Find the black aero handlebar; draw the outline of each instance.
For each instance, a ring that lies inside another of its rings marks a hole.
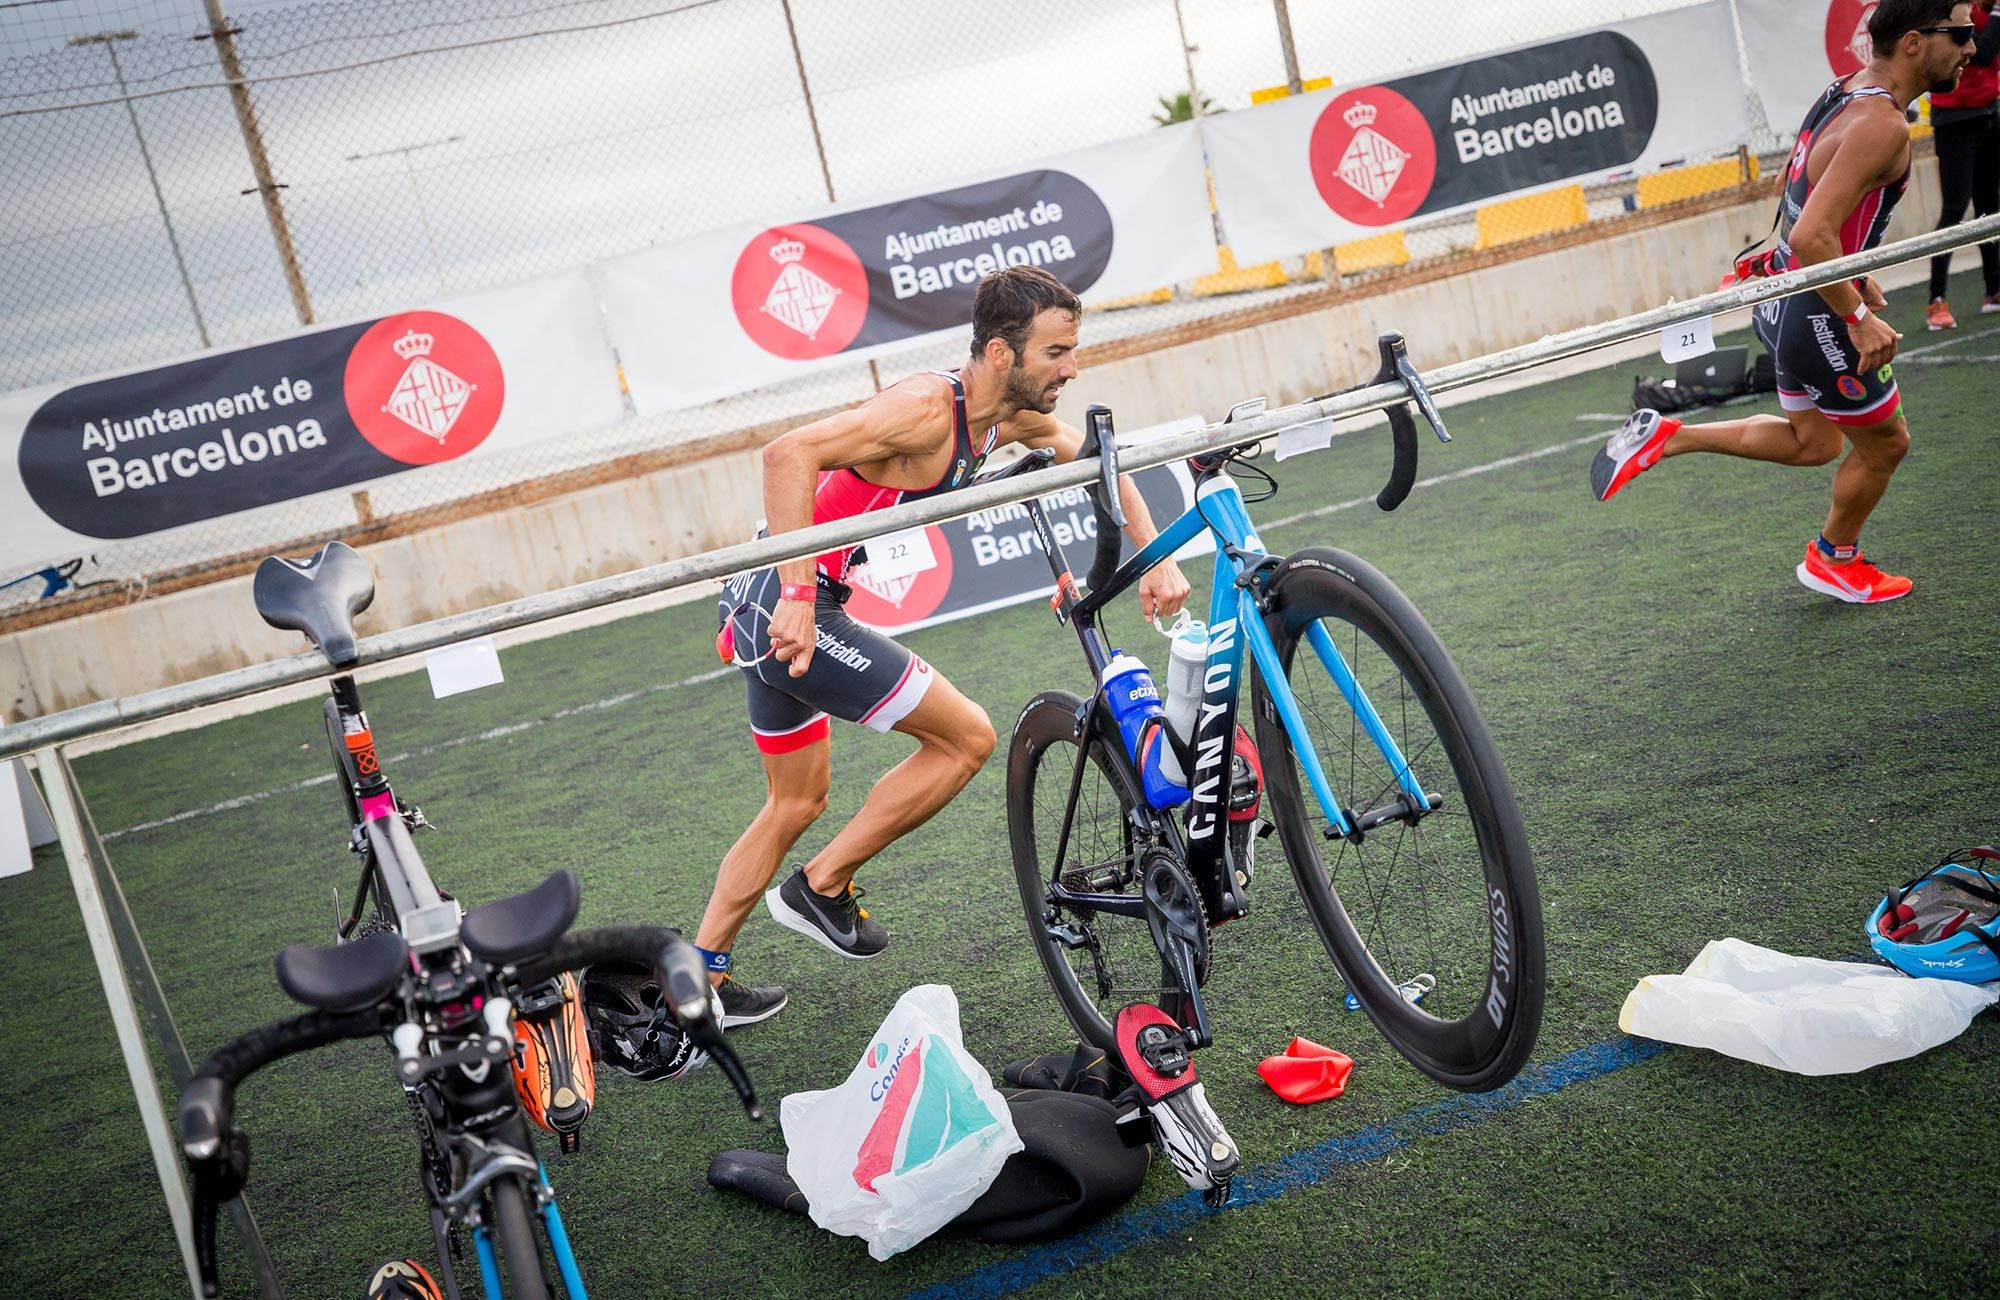
[[[211,1298],[219,1294],[215,1243],[219,1208],[241,1192],[248,1178],[249,1152],[247,1137],[235,1129],[233,1121],[235,1087],[249,1074],[283,1057],[346,1040],[376,1036],[386,1026],[384,1007],[344,1013],[312,1011],[254,1030],[215,1052],[201,1067],[181,1095],[176,1122],[194,1181],[193,1236],[203,1295]]]
[[[234,1123],[235,1090],[246,1077],[279,1059],[342,1041],[375,1037],[392,1028],[401,1013],[395,993],[376,1006],[352,1012],[311,1011],[253,1030],[212,1053],[182,1092],[175,1120],[194,1185],[193,1236],[203,1296],[219,1295],[215,1242],[220,1208],[243,1191],[248,1179],[249,1143]],[[567,934],[543,954],[518,963],[510,972],[513,984],[526,988],[561,973],[611,959],[651,964],[658,973],[670,1010],[692,1038],[715,1059],[752,1119],[762,1119],[752,1083],[712,1013],[707,973],[692,947],[672,928],[642,925],[620,925]]]

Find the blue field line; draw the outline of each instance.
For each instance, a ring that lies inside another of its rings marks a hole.
[[[1534,1098],[1643,1062],[1668,1050],[1670,1044],[1628,1035],[1569,1053],[1550,1064],[1530,1068],[1504,1087],[1489,1093],[1459,1095],[1412,1109],[1384,1122],[1287,1156],[1238,1177],[1229,1204],[1211,1210],[1194,1191],[1157,1205],[1132,1210],[1082,1234],[1027,1250],[1007,1260],[910,1294],[912,1300],[943,1300],[947,1297],[999,1297],[1110,1258],[1136,1246],[1182,1230],[1204,1218],[1278,1198],[1314,1184],[1342,1166],[1380,1159],[1421,1137],[1473,1126]]]

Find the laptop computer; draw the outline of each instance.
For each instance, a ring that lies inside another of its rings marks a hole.
[[[1718,348],[1703,356],[1683,360],[1676,365],[1674,384],[1678,388],[1698,387],[1719,393],[1733,393],[1744,387],[1748,372],[1749,347]]]

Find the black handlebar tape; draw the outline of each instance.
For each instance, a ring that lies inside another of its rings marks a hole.
[[[184,1142],[188,1140],[188,1124],[196,1124],[198,1137],[220,1136],[232,1126],[234,1091],[243,1078],[276,1060],[338,1041],[371,1037],[380,1032],[384,1024],[383,1013],[375,1007],[353,1013],[309,1012],[252,1031],[212,1053],[182,1093],[179,1117]],[[213,1126],[210,1132],[198,1132],[204,1121]]]
[[[605,961],[631,961],[653,966],[669,945],[685,942],[679,932],[666,927],[634,924],[621,924],[568,933],[542,955],[523,961],[516,969],[516,979],[521,986],[527,987],[565,972]]]
[[[1395,456],[1389,480],[1376,498],[1376,505],[1385,512],[1395,510],[1405,499],[1414,485],[1418,459],[1418,446],[1414,419],[1406,403],[1386,408]]]
[[[250,1032],[212,1054],[182,1092],[176,1122],[184,1150],[189,1144],[214,1142],[217,1148],[204,1160],[188,1160],[195,1190],[192,1227],[203,1296],[219,1295],[215,1242],[220,1207],[240,1193],[248,1179],[249,1140],[233,1126],[234,1091],[240,1081],[261,1067],[283,1057],[347,1039],[373,1037],[384,1023],[378,1009],[347,1013],[309,1012]]]
[[[681,934],[669,928],[643,925],[615,925],[568,934],[545,954],[516,968],[516,980],[527,986],[563,972],[607,960],[634,961],[654,966],[669,982],[686,973],[671,968],[685,964],[670,959],[675,949],[692,954]],[[749,1075],[717,1026],[699,1022],[684,1027],[718,1064],[753,1119],[763,1118]],[[667,988],[670,1002],[679,996],[678,990]]]

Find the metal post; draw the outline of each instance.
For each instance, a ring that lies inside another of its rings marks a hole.
[[[1289,18],[1287,0],[1273,0],[1289,92],[1294,95],[1302,93],[1302,86],[1292,29]]]
[[[129,987],[135,989],[138,1003],[146,1014],[176,1090],[184,1090],[193,1074],[193,1066],[133,915],[65,751],[56,750],[54,764],[41,764],[44,780],[60,780],[72,796],[92,873],[107,914]],[[265,1300],[284,1300],[282,1288],[246,1195],[237,1197],[226,1205],[241,1246]]]
[[[1293,32],[1290,21],[1287,0],[1273,0],[1274,12],[1280,41],[1288,91],[1292,95],[1300,95],[1303,91]],[[1341,288],[1341,275],[1339,271],[1334,247],[1327,246],[1319,250],[1322,258],[1322,278],[1335,289]]]
[[[1188,87],[1190,119],[1201,116],[1201,102],[1191,56],[1198,48],[1188,43],[1180,1],[1173,0],[1173,7]]]
[[[829,203],[838,202],[813,101],[789,0],[781,0],[788,34],[821,173],[826,197]],[[870,358],[867,363],[874,388],[879,393],[883,388],[876,359]]]
[[[244,71],[232,38],[242,29],[230,26],[219,0],[204,0],[210,28],[206,38],[214,39],[257,184],[253,192],[260,195],[300,324],[314,324],[314,313],[279,193],[281,187],[274,180]]]
[[[164,1104],[138,1021],[138,1015],[122,971],[103,897],[98,890],[60,748],[37,752],[36,759],[94,957],[100,979],[194,1296],[201,1296],[200,1278],[194,1252],[190,1203],[165,1114]]]
[[[135,109],[131,101],[116,49],[116,42],[137,39],[136,31],[122,30],[71,37],[67,43],[73,46],[101,44],[107,49],[124,105],[127,111],[173,255],[191,310],[201,345],[205,349],[213,345],[200,309],[184,258]]]

